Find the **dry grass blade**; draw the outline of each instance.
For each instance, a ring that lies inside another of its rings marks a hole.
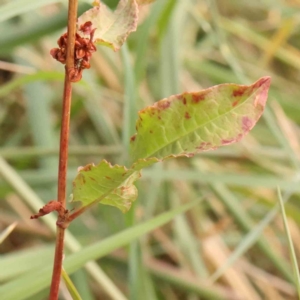
[[[0,244],[5,240],[14,229],[17,225],[17,222],[15,222],[13,223],[6,228],[5,230],[0,233]]]

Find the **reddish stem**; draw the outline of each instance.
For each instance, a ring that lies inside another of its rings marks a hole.
[[[72,90],[72,86],[69,75],[71,70],[74,70],[74,52],[76,28],[78,0],[69,0],[68,17],[67,53],[66,60],[66,65],[63,100],[62,119],[60,142],[59,167],[58,174],[58,196],[57,201],[61,203],[61,209],[59,210],[59,214],[57,222],[56,245],[53,269],[51,286],[49,300],[58,300],[59,289],[61,274],[63,257],[64,247],[64,241],[65,227],[60,225],[63,224],[66,217],[66,180],[67,172],[68,152],[69,134],[70,114]]]
[[[58,298],[60,281],[61,275],[62,265],[64,250],[64,239],[65,229],[58,227],[57,226],[56,243],[55,253],[53,269],[51,286],[50,291],[49,300],[57,300]]]

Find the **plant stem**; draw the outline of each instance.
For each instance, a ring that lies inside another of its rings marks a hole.
[[[74,69],[74,52],[76,28],[78,0],[69,0],[68,15],[67,51],[66,60],[65,76],[64,87],[63,100],[62,119],[60,141],[59,166],[58,175],[58,196],[57,201],[61,203],[61,209],[59,212],[57,223],[56,244],[52,278],[49,300],[58,300],[59,287],[62,269],[62,265],[64,248],[64,239],[65,229],[60,224],[64,221],[66,210],[66,179],[67,173],[68,151],[69,136],[70,114],[72,90],[72,84],[69,77],[70,70]]]

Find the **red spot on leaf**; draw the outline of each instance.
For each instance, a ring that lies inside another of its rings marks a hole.
[[[153,132],[152,130],[149,131],[151,135]]]
[[[143,109],[139,111],[139,116],[145,113],[146,113],[146,108]]]
[[[157,103],[157,108],[162,109],[160,110],[164,110],[168,108],[169,108],[170,104],[171,104],[170,101],[166,100],[162,100],[158,102]]]
[[[85,184],[85,180],[83,175],[81,174],[79,174],[78,177],[78,184],[81,185]]]
[[[198,103],[205,100],[206,94],[209,92],[207,91],[203,91],[199,93],[193,93],[192,96],[192,102],[197,104]]]
[[[232,92],[232,96],[234,97],[238,97],[243,96],[243,95],[245,92],[247,88],[246,86],[243,86],[239,87],[235,90]]]
[[[232,103],[232,107],[235,107],[239,102],[240,101],[236,100]]]
[[[132,142],[134,142],[136,138],[136,134],[134,135],[130,138],[131,143]]]
[[[189,113],[187,111],[185,114],[185,119],[190,119],[191,117]]]
[[[105,176],[106,179],[111,180],[111,177],[107,176]]]
[[[187,102],[186,98],[183,98],[182,100],[184,105],[186,105]]]
[[[242,118],[242,128],[244,132],[246,132],[250,131],[250,130],[253,126],[254,125],[252,120],[248,117],[246,116]]]

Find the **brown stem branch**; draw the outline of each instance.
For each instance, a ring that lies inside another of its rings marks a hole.
[[[69,136],[70,114],[72,90],[72,85],[69,77],[69,71],[74,69],[74,52],[76,28],[78,0],[69,0],[68,17],[67,49],[66,64],[64,87],[63,100],[62,118],[60,142],[59,164],[58,177],[58,196],[57,201],[62,204],[59,213],[57,223],[56,245],[53,269],[51,286],[49,300],[58,300],[59,287],[61,275],[63,257],[64,247],[64,240],[65,228],[61,226],[66,216],[66,179],[67,173],[68,151]]]

